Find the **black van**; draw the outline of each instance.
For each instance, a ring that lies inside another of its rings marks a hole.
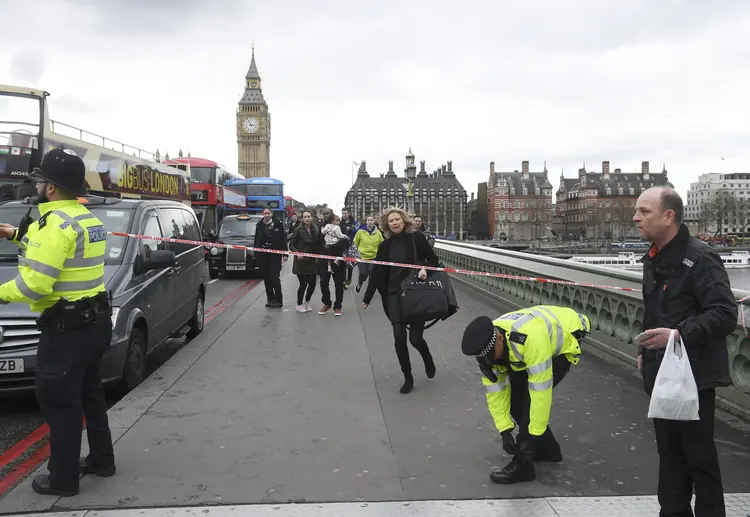
[[[141,240],[108,235],[105,259],[105,288],[111,295],[114,309],[112,317],[113,333],[111,345],[103,360],[101,373],[104,383],[109,387],[116,386],[120,392],[129,391],[146,377],[146,356],[156,350],[170,338],[186,334],[190,337],[200,334],[204,327],[204,304],[208,275],[203,247],[152,240]],[[200,229],[195,215],[190,207],[175,201],[124,199],[90,196],[80,199],[94,215],[101,220],[106,230],[156,237],[182,238],[201,241]],[[38,314],[30,312],[26,304],[0,305],[0,366],[0,394],[33,390],[39,332],[34,324]],[[0,283],[12,280],[17,274],[19,248],[12,242],[0,239]],[[0,204],[0,221],[16,225],[31,207],[34,220],[39,218],[38,208],[27,201],[13,201]]]

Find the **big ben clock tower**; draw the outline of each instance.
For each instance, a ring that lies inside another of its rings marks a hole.
[[[270,114],[262,93],[260,76],[256,65],[253,47],[251,64],[246,76],[244,93],[238,105],[237,116],[238,168],[238,172],[246,178],[270,176]]]

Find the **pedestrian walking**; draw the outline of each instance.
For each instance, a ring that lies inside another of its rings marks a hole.
[[[341,230],[348,236],[350,245],[353,244],[354,237],[359,228],[359,224],[355,218],[350,212],[349,208],[345,207],[342,209],[341,222]],[[353,274],[354,264],[350,263],[346,263],[346,277],[344,283],[344,288],[348,289],[351,284]]]
[[[425,237],[430,245],[430,246],[434,247],[435,243],[435,237],[428,230],[426,225],[423,220],[421,216],[418,215],[414,217],[414,231],[422,233]]]
[[[49,474],[37,475],[31,485],[36,493],[60,496],[73,496],[79,492],[79,475],[92,473],[102,477],[115,474],[115,462],[104,394],[100,376],[101,358],[110,345],[112,333],[111,305],[104,288],[104,257],[106,249],[106,231],[101,222],[76,199],[86,194],[84,162],[72,150],[54,149],[45,155],[40,166],[30,176],[36,187],[41,217],[26,228],[21,224],[17,230],[9,223],[0,224],[0,235],[18,244],[21,251],[18,274],[15,279],[0,286],[0,303],[28,303],[32,312],[41,312],[36,324],[40,332],[37,353],[37,369],[35,377],[35,394],[43,415],[50,429],[50,447]],[[87,435],[90,453],[81,459],[82,416],[86,419]]]
[[[275,253],[261,252],[256,252],[256,259],[263,278],[267,297],[266,308],[283,308],[283,299],[280,276],[283,263],[288,260],[288,256]],[[288,251],[285,229],[281,221],[274,217],[270,208],[265,208],[262,213],[263,219],[257,223],[254,241],[254,247],[272,250]]]
[[[562,451],[548,424],[553,399],[552,390],[567,374],[572,364],[578,364],[581,351],[581,341],[591,330],[591,323],[588,317],[569,308],[553,306],[536,306],[507,313],[492,321],[488,316],[480,316],[470,323],[463,334],[462,349],[464,354],[476,357],[481,372],[489,411],[501,436],[504,450],[514,456],[509,464],[489,475],[492,481],[499,484],[511,484],[535,479],[534,461],[562,462]],[[518,437],[515,441],[512,432],[518,424]]]
[[[641,235],[652,244],[643,259],[643,298],[645,306],[642,329],[647,336],[638,343],[638,367],[643,377],[645,390],[650,396],[672,330],[682,339],[698,389],[699,421],[679,421],[654,418],[654,425],[659,461],[658,497],[662,516],[692,516],[691,499],[695,492],[695,517],[723,517],[725,513],[723,488],[717,451],[714,443],[715,388],[730,385],[727,337],[736,329],[738,309],[722,259],[710,246],[691,236],[683,220],[684,208],[682,198],[671,188],[659,187],[646,190],[637,200],[633,219]]]
[[[354,239],[354,244],[359,251],[363,260],[372,260],[376,257],[378,248],[383,241],[383,235],[375,225],[374,217],[370,216],[366,218],[366,223],[362,225],[356,233]],[[361,262],[358,265],[358,280],[355,289],[358,294],[362,286],[369,276],[373,266],[372,264]]]
[[[377,290],[380,294],[384,310],[393,327],[394,345],[400,366],[405,379],[400,391],[403,395],[411,392],[414,384],[407,342],[407,327],[409,341],[423,358],[427,378],[433,378],[436,373],[436,367],[428,346],[423,336],[426,321],[418,321],[407,324],[401,321],[401,309],[399,299],[401,284],[414,271],[407,268],[375,265],[363,299],[363,309],[367,308]],[[437,257],[425,238],[419,233],[412,233],[412,222],[405,210],[390,208],[384,212],[381,221],[381,228],[385,228],[384,241],[379,245],[376,256],[376,261],[382,261],[411,264],[417,267],[427,265],[436,267],[439,262]],[[418,277],[422,280],[427,279],[427,271],[423,268],[418,271]]]
[[[316,258],[295,256],[293,264],[293,274],[297,275],[300,284],[297,293],[297,304],[296,311],[301,312],[311,312],[312,308],[309,303],[315,290],[317,273]],[[306,210],[302,212],[301,224],[295,229],[290,241],[290,250],[294,252],[314,254],[319,230],[313,223],[311,211]]]
[[[321,299],[323,306],[317,314],[326,315],[333,306],[335,316],[342,316],[342,311],[346,264],[342,261],[327,259],[318,259],[318,271],[320,278]],[[339,217],[329,210],[324,212],[324,219],[318,240],[318,253],[329,256],[342,257],[350,244],[350,240],[340,232],[340,227],[335,222]],[[329,284],[332,277],[334,281],[335,299],[332,303]]]

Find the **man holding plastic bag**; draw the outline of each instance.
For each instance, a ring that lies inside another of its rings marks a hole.
[[[638,198],[634,219],[640,234],[652,244],[643,261],[643,296],[645,307],[643,333],[638,336],[638,366],[644,380],[644,388],[651,397],[649,417],[653,419],[660,461],[658,493],[662,516],[693,516],[690,504],[694,489],[696,497],[695,517],[721,517],[725,515],[722,480],[714,438],[715,387],[730,385],[726,337],[734,331],[737,323],[737,307],[722,260],[712,248],[690,235],[682,220],[684,209],[680,196],[671,188],[659,187],[647,190]]]

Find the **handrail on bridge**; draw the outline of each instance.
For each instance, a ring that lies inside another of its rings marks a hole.
[[[460,251],[451,247],[458,248],[464,253],[495,262],[499,265],[505,265],[535,273],[544,277],[590,283],[606,283],[602,281],[592,281],[592,276],[602,278],[607,280],[612,279],[623,281],[622,287],[631,287],[640,288],[642,284],[642,274],[634,271],[619,270],[602,266],[576,262],[563,259],[525,252],[494,248],[486,246],[452,241],[436,240],[435,246],[450,251]],[[732,288],[733,293],[737,302],[745,306],[750,306],[750,291]],[[634,298],[640,298],[641,294],[637,292],[633,293],[620,292],[624,295]],[[530,266],[534,263],[540,267]]]

